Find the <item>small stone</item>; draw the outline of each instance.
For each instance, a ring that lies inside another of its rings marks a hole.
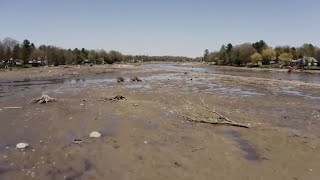
[[[83,141],[80,139],[75,139],[74,138],[73,143],[78,144],[82,143]]]
[[[28,147],[30,145],[26,143],[18,143],[16,146],[17,149],[24,149]]]
[[[97,138],[101,137],[101,133],[97,132],[98,131],[94,131],[90,133],[90,137],[95,138]]]
[[[144,141],[144,144],[148,144],[148,142],[146,141]]]

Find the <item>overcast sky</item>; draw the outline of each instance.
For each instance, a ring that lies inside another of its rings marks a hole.
[[[65,48],[79,48],[117,50],[127,54],[164,55],[175,55],[195,57],[203,54],[204,49],[219,50],[222,44],[232,43],[236,44],[248,42],[254,42],[262,39],[271,45],[286,45],[299,46],[305,43],[311,43],[320,46],[320,0],[314,0],[195,0],[115,0],[111,1],[101,0],[0,0],[0,39],[11,37],[20,41],[27,38],[37,46],[41,44],[54,45]]]

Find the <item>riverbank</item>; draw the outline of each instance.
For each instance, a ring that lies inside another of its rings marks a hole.
[[[276,77],[265,78],[258,74],[228,74],[208,66],[184,64],[133,65],[129,64],[99,66],[71,67],[52,67],[40,69],[35,68],[10,72],[0,72],[0,103],[0,150],[0,179],[170,179],[223,179],[227,180],[270,179],[280,180],[287,179],[305,179],[316,180],[319,176],[320,125],[319,120],[320,113],[319,109],[320,89],[318,83],[307,82],[308,76],[302,80],[284,80],[287,76],[280,80]],[[200,96],[211,107],[229,119],[248,125],[249,129],[191,122],[181,116],[181,112],[186,113],[195,111],[194,107],[187,105],[185,100],[201,105]],[[45,93],[58,100],[47,104],[33,104],[29,101]],[[29,143],[29,147],[23,151],[15,149],[15,145],[20,142]],[[103,136],[96,139],[88,137],[91,131],[99,131]],[[127,100],[111,101],[107,99],[121,94]],[[141,82],[129,81],[134,76],[141,78]],[[124,77],[125,81],[121,83],[116,82],[118,76]],[[73,139],[81,139],[83,143],[77,144],[73,143]],[[5,107],[21,107],[21,109],[5,109]],[[12,82],[11,80],[22,80],[27,77],[26,81]]]

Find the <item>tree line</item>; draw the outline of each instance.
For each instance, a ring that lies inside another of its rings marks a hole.
[[[265,41],[261,40],[254,43],[246,43],[234,46],[230,43],[226,45],[222,45],[220,51],[210,52],[207,48],[204,53],[203,60],[207,62],[213,62],[219,65],[243,66],[248,65],[257,65],[260,63],[263,65],[270,65],[271,62],[276,63],[284,65],[288,65],[291,60],[295,60],[305,58],[314,58],[320,62],[320,48],[311,44],[304,44],[300,47],[281,46],[277,46],[274,48],[270,47]],[[317,64],[320,65],[320,63]]]
[[[26,39],[21,43],[14,39],[8,37],[0,41],[0,61],[7,62],[12,62],[18,60],[23,61],[23,64],[27,64],[31,61],[45,62],[46,65],[55,65],[78,64],[83,64],[86,60],[94,64],[101,64],[106,63],[111,64],[117,62],[126,62],[149,61],[189,61],[193,60],[192,58],[175,56],[158,56],[136,55],[125,55],[120,52],[112,50],[108,51],[102,49],[100,50],[89,50],[84,48],[66,49],[58,47],[51,45],[43,45],[37,46],[33,43]]]

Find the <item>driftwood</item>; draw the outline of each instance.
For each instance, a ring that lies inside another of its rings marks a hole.
[[[3,109],[22,109],[22,107],[3,107]]]
[[[139,77],[135,76],[130,78],[132,80],[130,81],[135,81],[139,82],[142,81]]]
[[[57,100],[53,98],[52,98],[47,95],[43,95],[39,98],[33,99],[28,103],[34,102],[32,103],[39,103],[40,104],[52,102]]]
[[[219,113],[213,108],[210,108],[207,104],[206,105],[204,101],[200,96],[201,105],[196,105],[185,99],[184,100],[185,103],[194,108],[189,108],[183,112],[177,112],[178,114],[188,121],[200,123],[204,123],[218,125],[224,125],[240,127],[245,128],[249,128],[249,126],[245,124],[239,123],[235,121],[231,120],[226,117],[223,116]]]
[[[120,82],[118,83],[123,82],[126,80],[122,77],[117,77],[117,82]]]
[[[106,97],[102,99],[99,100],[101,101],[110,101],[114,102],[127,100],[126,97],[125,97],[121,95],[116,95],[118,96],[112,97],[106,98]]]

